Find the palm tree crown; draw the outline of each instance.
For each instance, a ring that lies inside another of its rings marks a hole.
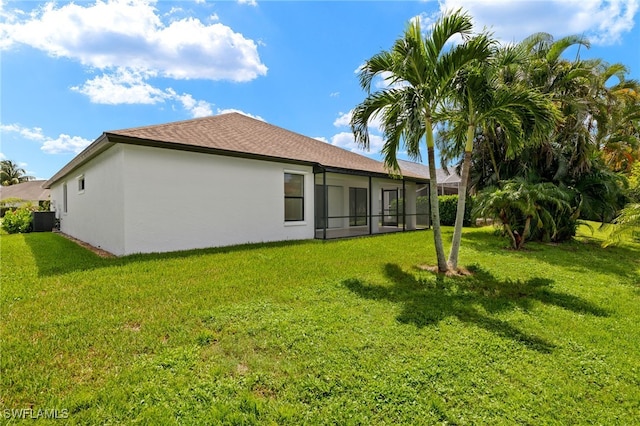
[[[355,108],[352,115],[351,126],[357,143],[364,148],[369,148],[369,124],[374,119],[380,119],[385,141],[382,150],[386,167],[393,173],[398,173],[397,151],[404,148],[411,159],[420,159],[421,139],[426,138],[431,194],[437,194],[436,167],[435,163],[433,127],[441,119],[437,111],[448,99],[453,88],[453,82],[457,72],[473,61],[481,61],[489,55],[489,39],[472,37],[472,23],[469,15],[459,10],[442,17],[435,23],[428,34],[423,37],[420,21],[416,19],[409,24],[402,37],[397,40],[389,51],[382,51],[365,62],[359,73],[360,84],[368,94],[364,101]],[[448,270],[442,243],[438,199],[433,195],[431,202],[431,214],[439,271]],[[387,87],[372,93],[372,82],[377,77],[384,77]],[[447,48],[454,36],[461,36],[464,42]]]
[[[17,164],[9,160],[2,160],[0,163],[1,167],[0,172],[0,182],[2,186],[8,186],[24,182],[35,179],[33,176],[26,175],[26,171]]]

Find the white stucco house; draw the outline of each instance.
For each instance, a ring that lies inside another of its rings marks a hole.
[[[381,162],[237,113],[232,113],[198,119],[106,132],[102,135],[44,184],[51,192],[52,207],[60,221],[61,231],[116,255],[172,251],[259,242],[342,237],[429,228],[429,212],[416,212],[416,191],[429,181],[424,177],[409,171],[399,179],[390,178]]]

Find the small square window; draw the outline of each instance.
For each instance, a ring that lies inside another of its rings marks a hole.
[[[79,192],[83,192],[85,189],[85,178],[83,174],[82,176],[78,177],[78,190]]]

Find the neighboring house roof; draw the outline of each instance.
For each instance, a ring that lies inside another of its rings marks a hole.
[[[456,172],[451,170],[448,172],[443,169],[436,169],[436,176],[438,185],[442,185],[456,187],[461,183],[461,177]],[[414,162],[402,160],[397,160],[402,170],[424,178],[429,180],[429,169],[426,165]]]
[[[49,187],[66,175],[115,143],[122,143],[218,154],[313,165],[332,170],[353,171],[371,174],[388,175],[382,163],[364,156],[238,113],[229,113],[220,115],[164,124],[133,128],[106,132],[55,175],[44,186]],[[424,180],[424,176],[415,174],[408,170],[403,175],[412,180]]]
[[[34,180],[8,186],[0,186],[0,200],[5,200],[11,198],[16,198],[28,201],[39,201],[48,200],[51,192],[47,189],[43,188],[44,180]]]

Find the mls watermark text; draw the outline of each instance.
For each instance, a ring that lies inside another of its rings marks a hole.
[[[54,409],[19,408],[6,408],[2,410],[2,418],[7,419],[65,419],[69,418],[69,410],[65,408],[61,409],[54,408]]]

